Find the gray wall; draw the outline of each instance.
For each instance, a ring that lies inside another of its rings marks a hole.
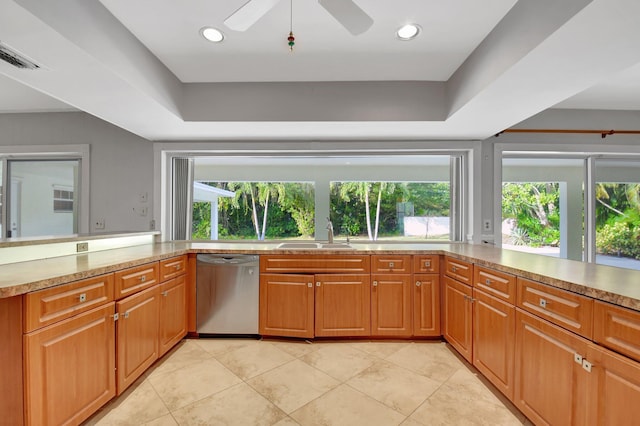
[[[86,144],[90,145],[91,158],[90,171],[90,197],[89,204],[90,232],[135,231],[145,231],[150,229],[150,221],[153,216],[153,143],[80,111],[56,113],[10,114],[0,114],[0,145],[9,146],[40,145],[65,145]],[[99,218],[105,218],[105,229],[96,231],[93,223]],[[141,203],[138,196],[142,193],[148,193],[147,203]],[[149,209],[146,217],[140,216],[139,211],[144,205]]]

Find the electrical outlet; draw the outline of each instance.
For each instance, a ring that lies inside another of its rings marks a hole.
[[[150,220],[150,230],[155,230],[156,224],[155,225],[155,220],[151,219],[153,220]]]
[[[139,202],[144,203],[146,203],[148,200],[148,193],[146,192],[143,192],[139,193]]]
[[[483,223],[483,231],[491,231],[491,221],[489,220],[484,220]]]
[[[80,243],[77,243],[76,248],[77,246],[77,252],[84,252],[88,251],[88,242],[84,242]]]
[[[100,219],[96,219],[94,223],[94,228],[98,230],[101,229],[105,229],[105,219],[103,218],[98,218]]]

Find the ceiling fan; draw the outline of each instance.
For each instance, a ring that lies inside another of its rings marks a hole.
[[[358,35],[368,30],[373,25],[373,19],[351,0],[318,0],[318,3],[353,35]],[[227,27],[236,31],[245,31],[249,28],[277,4],[281,0],[250,0],[242,6],[228,17],[224,22]]]

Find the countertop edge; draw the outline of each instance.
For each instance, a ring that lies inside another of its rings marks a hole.
[[[622,291],[625,283],[640,282],[640,271],[635,271],[555,258],[477,245],[438,245],[432,244],[404,246],[394,245],[381,245],[363,246],[355,250],[333,250],[277,249],[275,245],[232,244],[228,245],[184,242],[167,242],[109,250],[93,253],[30,261],[0,266],[0,287],[0,298],[12,297],[78,280],[113,272],[119,270],[184,254],[215,253],[305,255],[314,254],[318,255],[337,254],[343,255],[402,254],[427,254],[446,255],[539,282],[598,300],[640,311],[640,291]],[[8,275],[24,272],[34,268],[37,262],[40,267],[54,265],[54,271],[34,280],[25,279],[22,283],[17,277],[14,284],[7,283],[11,278],[2,273],[9,270]],[[73,273],[56,273],[55,267],[75,269]],[[599,278],[614,281],[609,283],[599,282]],[[571,280],[572,271],[577,272]]]

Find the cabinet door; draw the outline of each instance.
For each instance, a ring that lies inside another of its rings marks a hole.
[[[261,335],[292,337],[304,337],[309,338],[314,337],[314,275],[280,274],[260,274],[259,330]]]
[[[372,281],[371,294],[371,334],[374,336],[387,336],[408,337],[412,335],[412,286],[410,274],[375,274],[371,276]]]
[[[114,302],[51,325],[24,336],[25,362],[24,371],[25,379],[26,425],[48,425],[79,424],[115,395],[115,361]]]
[[[473,319],[473,365],[505,395],[513,400],[514,355],[515,335],[515,307],[474,288]]]
[[[446,276],[444,278],[444,325],[443,336],[467,361],[472,362],[472,288]]]
[[[159,304],[159,287],[155,286],[117,302],[116,306],[119,317],[117,324],[117,390],[118,396],[139,377],[147,368],[153,364],[158,357]]]
[[[415,274],[412,287],[414,292],[413,297],[413,336],[441,336],[440,317],[440,282],[438,274]]]
[[[364,274],[348,275],[320,274],[315,276],[315,336],[369,336],[371,331],[370,320],[371,299],[370,282],[370,274]]]
[[[591,398],[589,402],[590,416],[589,423],[600,425],[622,425],[637,422],[640,418],[640,363],[634,361],[595,345],[591,345],[586,359],[592,364],[591,371],[594,383],[591,387]]]
[[[581,357],[587,357],[588,341],[548,322],[518,309],[516,311],[516,346],[514,403],[535,425],[580,425],[586,423],[586,400],[590,383],[590,374],[582,368]]]
[[[184,337],[187,333],[186,298],[186,280],[184,275],[168,281],[160,285],[159,310],[159,356],[163,355]]]

